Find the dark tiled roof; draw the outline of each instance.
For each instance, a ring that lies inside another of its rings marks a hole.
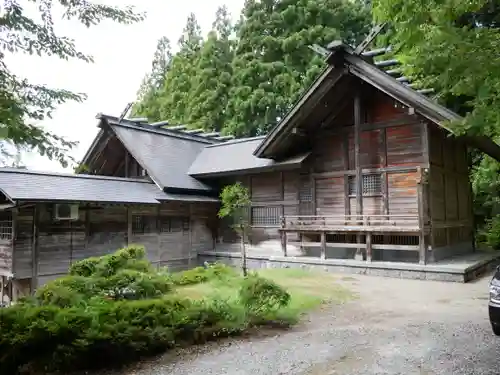
[[[119,139],[125,146],[131,154],[146,171],[157,184],[163,189],[176,189],[202,191],[210,191],[211,187],[189,176],[187,172],[190,166],[197,156],[207,144],[198,141],[160,134],[143,130],[135,129],[118,125],[111,125],[111,127]]]
[[[253,154],[256,148],[262,141],[265,137],[256,137],[254,138],[244,139],[226,142],[218,145],[206,146],[197,157],[188,172],[190,175],[200,177],[220,176],[245,171],[260,171],[278,169],[284,169],[298,167],[310,153],[295,156],[278,162],[271,159],[257,158]]]
[[[155,204],[165,200],[193,200],[216,201],[216,199],[205,197],[164,194],[154,183],[141,180],[79,174],[77,175],[42,172],[10,168],[0,168],[0,190],[14,201],[45,201],[120,203]]]
[[[190,166],[205,146],[216,144],[222,141],[218,135],[202,134],[187,130],[181,126],[166,128],[154,124],[140,123],[129,120],[120,121],[115,117],[103,115],[98,115],[99,119],[107,124],[141,166],[161,189],[176,191],[186,190],[203,192],[213,190],[210,186],[188,175],[188,170]]]

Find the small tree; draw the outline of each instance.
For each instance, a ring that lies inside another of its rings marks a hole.
[[[249,210],[251,202],[248,189],[241,185],[241,183],[237,183],[224,187],[224,188],[220,195],[222,206],[218,214],[219,218],[224,218],[228,217],[232,219],[233,228],[239,233],[241,240],[241,265],[244,277],[247,275],[247,267],[246,256],[245,239],[246,233],[249,226]]]

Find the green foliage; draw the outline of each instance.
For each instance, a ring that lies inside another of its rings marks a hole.
[[[139,94],[136,114],[147,116],[151,121],[167,120],[172,124],[180,123],[239,136],[249,136],[263,133],[285,113],[302,92],[316,77],[324,66],[324,60],[308,48],[313,44],[325,45],[333,40],[341,38],[349,43],[356,44],[367,34],[371,19],[369,7],[359,1],[341,0],[247,0],[235,28],[225,7],[218,8],[212,29],[206,38],[202,38],[195,17],[190,15],[179,46],[179,52],[172,57],[161,88],[142,88],[140,92],[154,92],[149,98]]]
[[[281,287],[272,281],[261,277],[255,274],[251,274],[245,278],[241,285],[239,292],[239,296],[242,303],[246,308],[249,314],[254,318],[258,318],[263,319],[270,314],[274,313],[289,304],[291,298],[289,293]]]
[[[70,268],[69,272],[71,275],[75,275],[87,277],[93,276],[104,277],[108,277],[116,274],[118,270],[125,269],[134,270],[142,272],[151,272],[151,265],[145,258],[145,249],[143,246],[131,245],[114,253],[100,257],[92,257],[74,263]]]
[[[425,86],[435,88],[444,104],[465,116],[464,120],[453,124],[455,131],[486,135],[496,138],[500,135],[500,115],[497,109],[500,104],[500,69],[496,62],[500,37],[497,21],[500,10],[500,5],[495,2],[487,0],[461,1],[447,0],[443,1],[431,0],[424,2],[416,0],[379,0],[374,7],[374,13],[379,21],[390,21],[393,30],[391,41],[397,48],[406,64],[406,74],[416,78]]]
[[[234,71],[227,109],[228,117],[225,132],[239,136],[264,134],[278,121],[319,74],[324,67],[323,58],[311,51],[309,45],[316,44],[324,46],[336,39],[343,39],[348,43],[357,44],[369,30],[370,14],[367,8],[357,2],[346,0],[272,0],[266,1],[250,0],[245,2],[240,21],[236,28],[238,41],[232,66]]]
[[[136,13],[132,7],[118,7],[100,4],[85,0],[66,1],[36,0],[27,3],[18,1],[6,0],[2,2],[2,33],[5,37],[1,39],[0,66],[0,112],[1,136],[20,149],[35,149],[41,154],[58,161],[65,167],[70,159],[68,153],[77,143],[59,136],[36,124],[49,118],[56,107],[64,102],[73,100],[79,102],[85,100],[85,95],[74,93],[64,89],[50,88],[44,85],[34,84],[15,74],[10,70],[7,62],[9,54],[20,53],[43,56],[56,56],[62,59],[76,59],[92,63],[92,57],[77,50],[73,40],[57,34],[53,19],[55,9],[67,19],[74,19],[88,27],[99,24],[104,21],[109,20],[126,24],[137,22],[143,19],[143,15]],[[1,144],[0,149],[2,156],[12,156],[5,144]]]
[[[388,21],[391,27],[386,42],[392,44],[399,57],[404,63],[405,75],[421,86],[434,88],[438,93],[437,98],[441,103],[463,116],[463,120],[457,121],[449,125],[456,134],[484,135],[500,143],[500,67],[497,63],[500,39],[500,2],[491,0],[456,1],[452,0],[431,0],[423,2],[418,0],[379,0],[374,3],[374,14],[377,21]],[[472,180],[475,198],[474,207],[478,226],[480,227],[499,210],[500,194],[499,163],[488,157],[477,157],[473,154]]]
[[[484,229],[483,234],[486,244],[492,248],[496,250],[500,250],[500,214],[487,221],[487,223]]]
[[[210,264],[183,272],[170,274],[164,270],[154,270],[145,259],[144,247],[130,246],[112,254],[80,261],[72,265],[70,274],[55,280],[39,288],[34,296],[8,308],[0,309],[0,366],[2,373],[18,374],[25,366],[41,373],[56,371],[66,373],[78,369],[109,366],[133,360],[145,354],[150,354],[180,345],[199,343],[219,337],[237,334],[253,325],[265,323],[269,316],[277,313],[289,303],[289,295],[275,284],[256,277],[242,280],[233,269],[222,264]],[[229,298],[221,294],[204,295],[203,299],[195,300],[187,299],[178,293],[172,293],[174,285],[187,285],[208,282],[216,282],[235,292],[242,282],[239,298]]]
[[[218,213],[219,218],[232,217],[234,221],[234,224],[240,227],[247,225],[248,210],[251,203],[250,194],[247,188],[238,182],[234,184],[224,187],[220,195],[221,203],[221,207]]]
[[[474,208],[476,216],[476,223],[480,226],[484,224],[486,219],[487,220],[500,212],[500,163],[489,157],[483,157],[477,162],[472,171],[471,178],[474,197]]]
[[[0,311],[0,364],[4,373],[15,374],[22,365],[30,364],[38,368],[66,371],[77,368],[100,367],[128,361],[137,358],[141,355],[164,350],[178,344],[199,343],[220,336],[226,336],[240,332],[246,328],[244,316],[241,309],[224,301],[193,301],[171,296],[159,299],[115,302],[95,302],[84,308],[61,308],[53,306],[37,306],[20,305]]]
[[[233,277],[237,276],[237,274],[233,268],[220,263],[215,263],[211,264],[206,264],[205,267],[198,267],[184,271],[175,273],[171,275],[171,279],[174,284],[179,286],[186,285],[192,285],[210,281],[219,280],[224,280]]]

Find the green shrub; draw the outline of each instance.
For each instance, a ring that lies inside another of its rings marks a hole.
[[[106,255],[99,257],[94,257],[82,260],[75,263],[70,267],[69,274],[74,275],[88,277],[94,276],[103,277],[108,277],[113,275],[122,269],[129,269],[144,272],[149,272],[153,270],[150,264],[145,258],[145,248],[142,246],[132,245],[119,250],[112,254]]]
[[[101,278],[97,285],[106,295],[114,298],[115,299],[142,299],[158,297],[168,292],[172,289],[172,284],[169,278],[153,273],[146,273],[128,269],[118,270],[117,273],[107,278]]]
[[[487,244],[491,247],[496,250],[500,250],[500,215],[497,215],[491,219],[487,224],[486,230],[485,233],[485,239]]]
[[[287,306],[290,301],[290,294],[277,284],[270,280],[260,277],[255,274],[251,274],[245,278],[241,284],[239,292],[239,297],[241,302],[245,307],[252,318],[253,319],[264,319],[268,314],[273,314],[280,309]]]
[[[217,337],[237,334],[249,327],[281,314],[281,308],[287,305],[290,298],[288,293],[272,282],[254,275],[242,280],[235,270],[222,264],[210,264],[183,272],[171,274],[154,270],[144,257],[144,248],[133,246],[99,258],[92,258],[75,263],[71,268],[70,274],[55,280],[38,289],[34,296],[10,308],[0,309],[0,367],[3,373],[16,375],[24,365],[43,373],[55,370],[65,372],[91,367],[103,367],[132,360],[143,354],[153,353],[179,345],[203,342]],[[238,295],[232,294],[228,297],[212,294],[201,300],[190,300],[170,293],[174,284],[185,285],[208,281],[222,281],[235,286],[242,284]]]
[[[209,281],[214,280],[219,280],[238,276],[237,272],[233,268],[220,263],[213,263],[211,264],[207,263],[204,267],[200,266],[195,268],[180,272],[173,273],[171,276],[172,282],[176,285],[191,285]]]
[[[244,311],[236,305],[224,300],[194,301],[171,296],[160,299],[112,302],[112,301],[96,300],[84,308],[61,308],[54,306],[37,306],[21,305],[1,310],[0,315],[0,368],[8,370],[8,374],[15,374],[21,366],[29,364],[37,369],[68,371],[72,369],[91,367],[101,367],[134,359],[143,354],[156,352],[179,344],[198,343],[220,336],[227,336],[241,332],[245,327]]]

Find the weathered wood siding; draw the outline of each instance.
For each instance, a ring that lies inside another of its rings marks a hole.
[[[277,239],[279,223],[277,217],[283,215],[311,215],[342,216],[356,213],[356,195],[352,188],[355,183],[354,129],[352,116],[341,116],[341,124],[334,121],[315,133],[311,140],[311,154],[300,170],[285,172],[271,172],[239,176],[221,181],[221,187],[238,181],[250,189],[252,201],[250,217],[253,226],[248,240],[253,244],[268,239]],[[363,214],[418,214],[417,185],[417,167],[425,166],[425,160],[422,124],[417,116],[410,116],[399,106],[385,95],[375,94],[370,98],[365,100],[360,137],[360,163],[363,176],[377,174],[376,192],[365,193],[363,197]],[[228,227],[228,222],[220,221],[219,240],[225,242],[237,242],[239,237]],[[351,125],[345,125],[345,121],[350,121]],[[289,240],[294,241],[291,234]]]
[[[431,245],[435,249],[444,248],[454,245],[468,243],[472,245],[473,224],[472,219],[472,199],[468,168],[467,151],[465,144],[455,138],[448,136],[443,130],[429,124],[429,160],[430,164],[429,187],[429,202],[432,225]]]
[[[15,230],[14,247],[14,260],[13,264],[14,274],[17,278],[31,278],[33,271],[32,267],[33,245],[33,229],[34,206],[30,207],[21,207],[15,216],[14,225]]]
[[[90,165],[87,166],[93,174],[108,176],[135,178],[147,178],[145,171],[143,169],[121,142],[115,135],[110,135],[108,139],[101,143],[90,162],[89,160]]]
[[[2,211],[0,214],[0,276],[8,276],[12,274],[13,268],[13,238],[14,234],[13,227],[13,220],[12,213],[8,211]]]
[[[81,205],[79,212],[79,219],[75,221],[56,221],[52,219],[52,204],[39,204],[19,210],[15,223],[16,239],[14,249],[14,274],[17,279],[26,279],[36,276],[38,286],[51,279],[66,273],[71,264],[81,259],[108,254],[129,244],[136,244],[145,246],[148,258],[155,266],[167,266],[175,269],[184,268],[196,263],[198,251],[213,249],[212,228],[216,209],[215,204],[195,203],[166,203],[156,206],[109,206]]]

